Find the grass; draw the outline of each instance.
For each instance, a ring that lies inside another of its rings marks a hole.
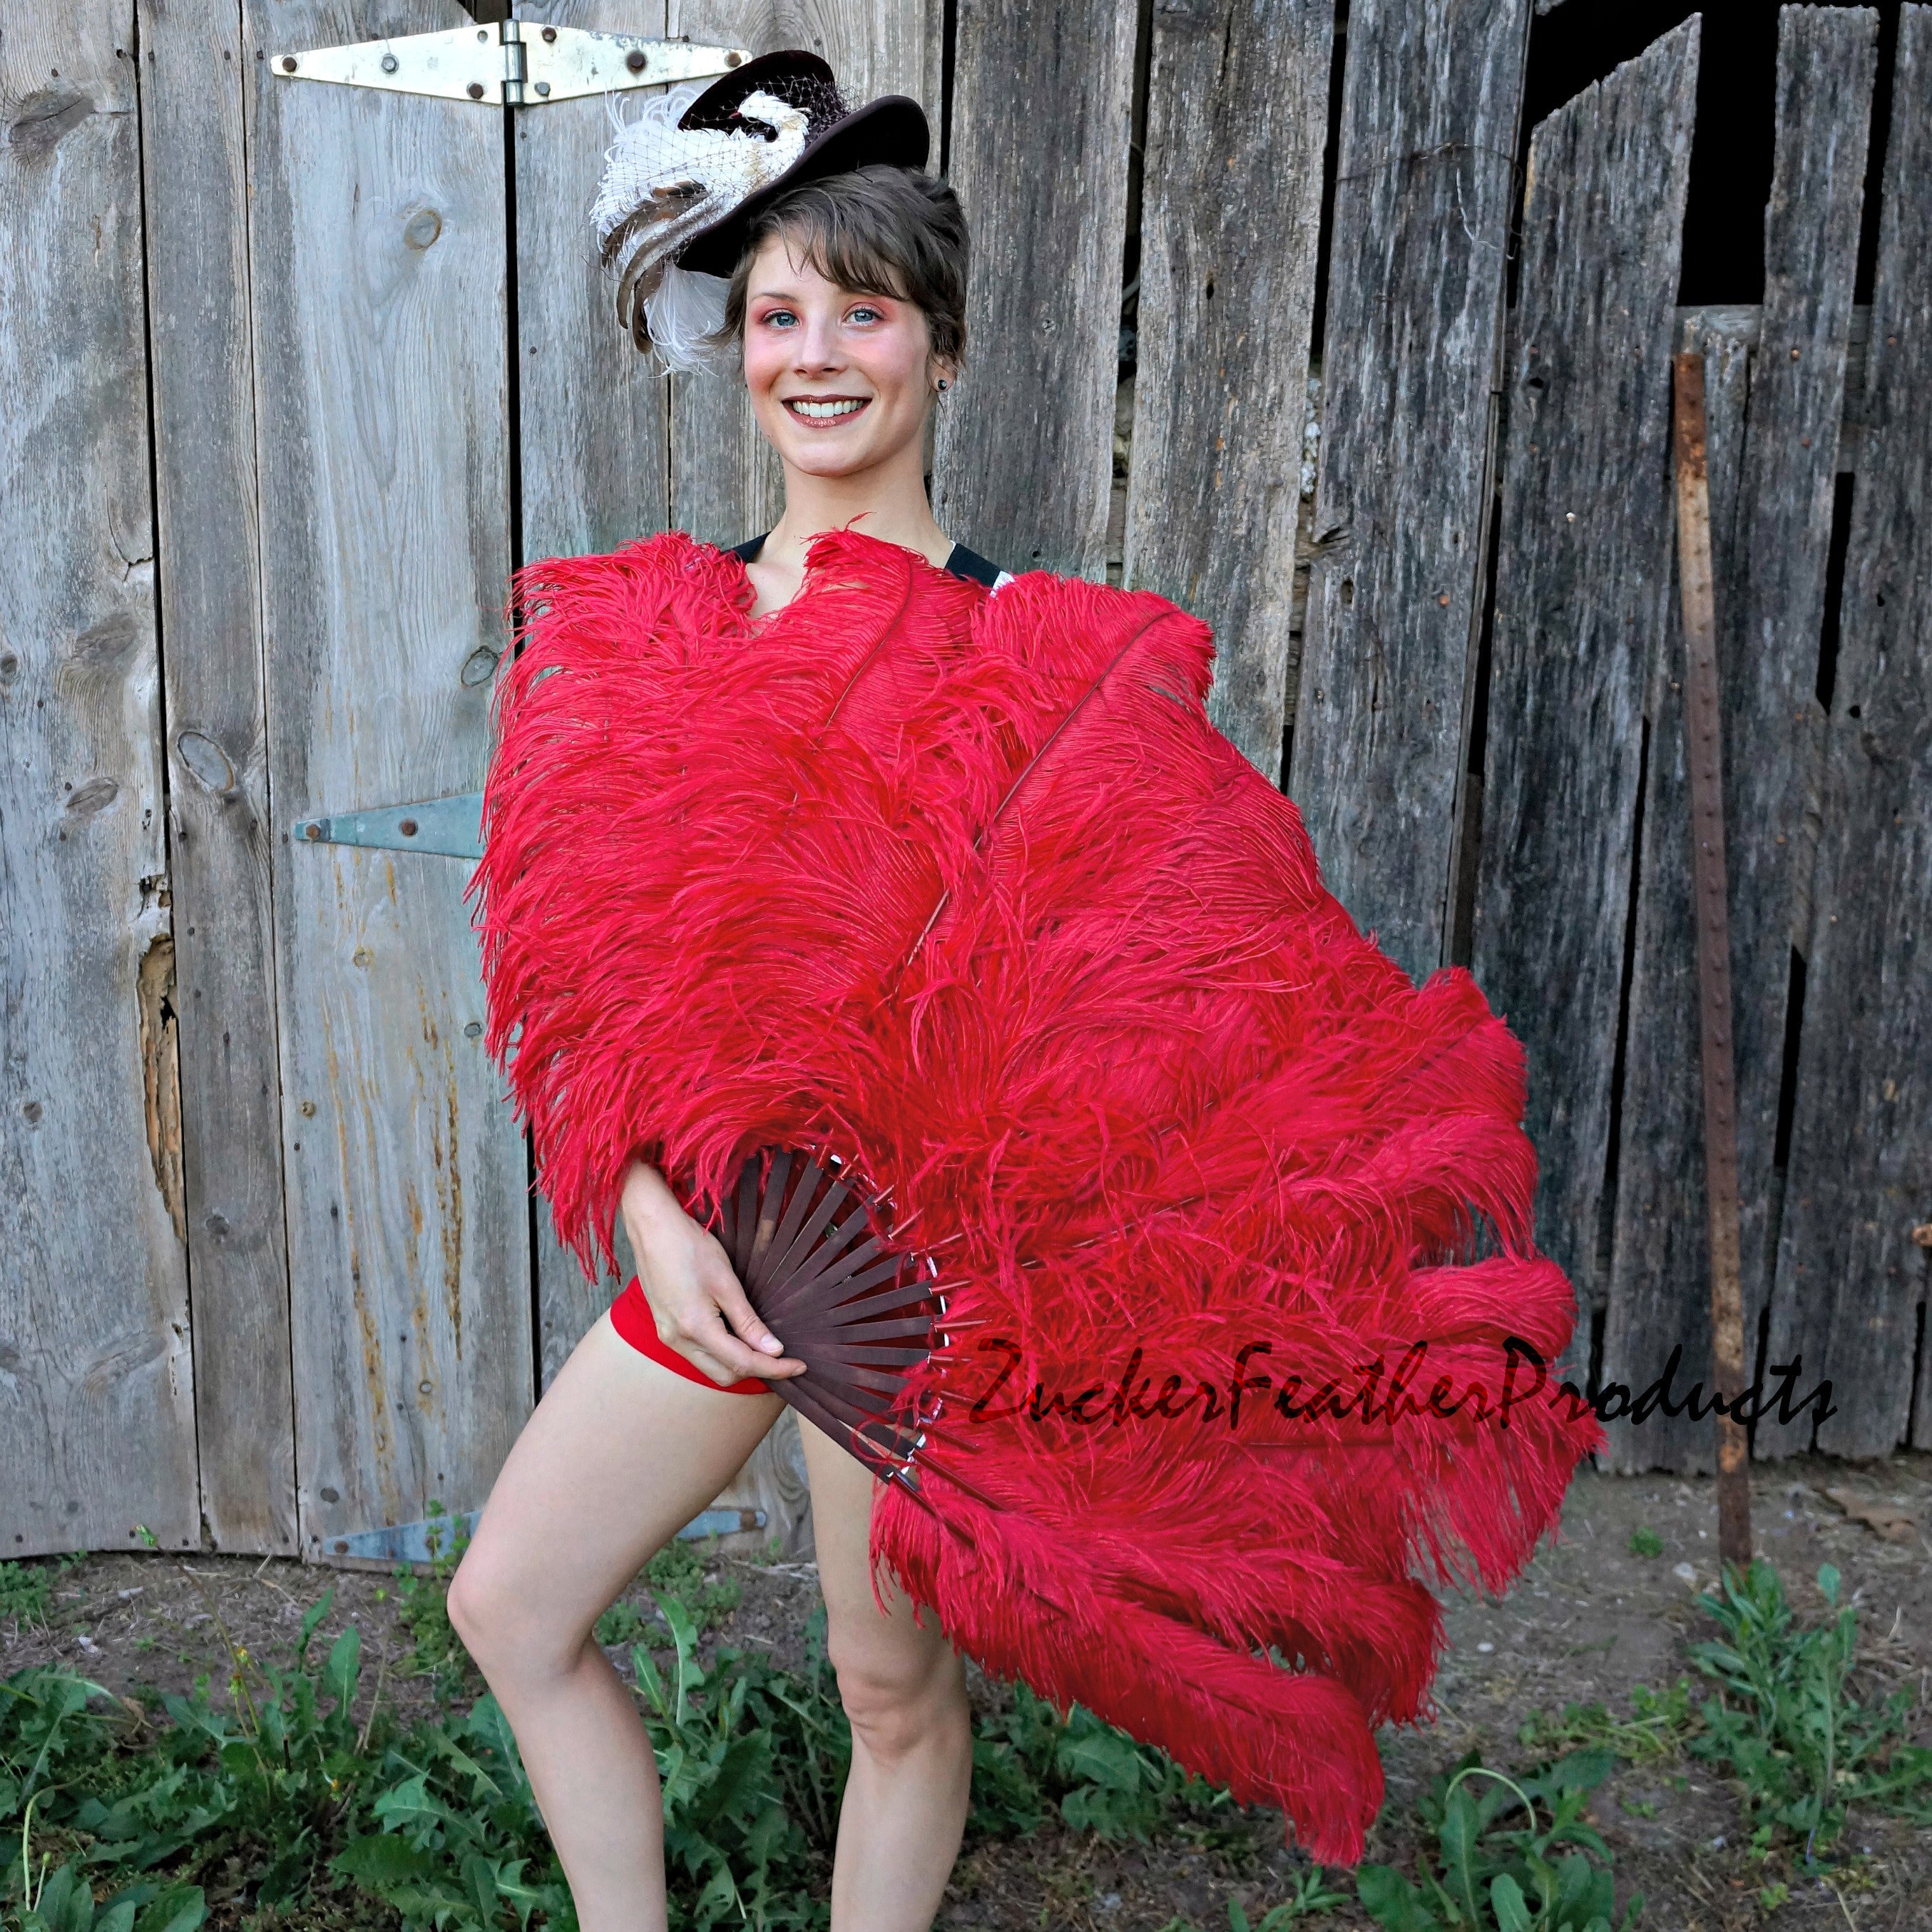
[[[56,1582],[69,1570],[86,1560],[86,1552],[79,1552],[43,1562],[0,1562],[0,1622],[16,1621],[22,1626],[45,1625]]]
[[[308,1608],[286,1658],[272,1663],[236,1642],[206,1590],[202,1598],[228,1658],[225,1684],[204,1671],[188,1693],[124,1699],[62,1666],[26,1670],[0,1684],[0,1826],[12,1848],[0,1877],[0,1932],[194,1932],[238,1892],[248,1928],[396,1927],[454,1932],[574,1928],[568,1892],[506,1723],[451,1630],[442,1597],[466,1544],[460,1531],[446,1539],[433,1512],[428,1574],[398,1571],[393,1595],[412,1648],[399,1667],[433,1679],[437,1715],[405,1728],[383,1698],[384,1672],[366,1684],[361,1632],[352,1624],[317,1655],[316,1634],[334,1604],[332,1588]],[[674,1932],[726,1925],[820,1929],[851,1736],[825,1652],[824,1606],[807,1622],[803,1668],[791,1672],[721,1643],[704,1662],[700,1640],[737,1601],[736,1584],[708,1580],[701,1551],[674,1542],[645,1571],[652,1613],[620,1603],[599,1621],[602,1641],[631,1644],[630,1668],[661,1772]],[[980,1724],[970,1839],[1031,1831],[1050,1813],[1105,1837],[1184,1831],[1212,1843],[1245,1832],[1229,1797],[1075,1706],[1065,1718],[1018,1686],[1005,1711]]]
[[[1653,1764],[1676,1758],[1702,1723],[1691,1708],[1691,1687],[1688,1678],[1680,1678],[1674,1685],[1660,1694],[1640,1684],[1633,1688],[1628,1718],[1615,1718],[1601,1702],[1566,1706],[1561,1719],[1551,1719],[1541,1712],[1532,1712],[1518,1731],[1518,1742],[1527,1748],[1551,1755],[1580,1749],[1602,1748],[1631,1765]]]
[[[220,1689],[205,1672],[188,1694],[121,1697],[62,1667],[22,1670],[0,1688],[0,1932],[196,1932],[214,1910],[239,1931],[574,1932],[568,1892],[506,1721],[450,1630],[442,1596],[464,1544],[434,1527],[428,1574],[398,1572],[394,1598],[412,1648],[398,1666],[434,1679],[436,1715],[406,1726],[364,1673],[360,1632],[352,1625],[317,1653],[332,1588],[309,1607],[285,1657],[272,1663],[236,1643],[204,1594],[229,1666]],[[1518,1735],[1534,1768],[1509,1772],[1467,1756],[1438,1776],[1418,1806],[1420,1848],[1412,1869],[1367,1864],[1354,1877],[1358,1902],[1389,1932],[1628,1932],[1642,1901],[1617,1901],[1610,1854],[1583,1814],[1619,1761],[1681,1785],[1670,1767],[1694,1757],[1720,1767],[1733,1783],[1760,1858],[1802,1852],[1805,1869],[1855,1886],[1856,1863],[1826,1864],[1855,1806],[1932,1822],[1932,1751],[1910,1743],[1910,1691],[1871,1704],[1856,1695],[1856,1616],[1828,1568],[1818,1577],[1828,1618],[1802,1623],[1769,1567],[1759,1563],[1700,1600],[1720,1633],[1690,1653],[1711,1694],[1696,1701],[1692,1679],[1633,1693],[1627,1715],[1594,1703],[1532,1716]],[[621,1602],[599,1620],[599,1640],[629,1648],[630,1670],[662,1778],[674,1928],[820,1928],[851,1738],[825,1654],[823,1606],[808,1623],[800,1670],[703,1640],[736,1602],[736,1584],[711,1581],[701,1551],[674,1543],[644,1573],[648,1609]],[[976,1720],[968,1843],[1032,1833],[1049,1820],[1110,1839],[1173,1838],[1228,1850],[1254,1843],[1256,1824],[1228,1796],[1076,1705],[1064,1716],[1018,1684],[1000,1710]],[[1268,1932],[1329,1914],[1344,1898],[1316,1867],[1256,1922],[1231,1904],[1228,1932]],[[44,1617],[59,1564],[0,1566],[15,1615]],[[1768,1912],[1790,1895],[1782,1876],[1765,1870],[1758,1903]]]

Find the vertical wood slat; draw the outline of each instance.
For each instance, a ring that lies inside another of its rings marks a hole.
[[[963,378],[940,409],[935,441],[934,514],[947,532],[1016,572],[1036,568],[1106,580],[1136,10],[1123,0],[1079,0],[1046,8],[1017,0],[959,0],[956,18],[950,169],[970,224],[974,250]]]
[[[22,0],[0,39],[0,1557],[130,1545],[138,1522],[174,1548],[200,1543],[172,1005],[173,972],[164,830],[142,317],[142,242],[133,10],[128,0]]]
[[[1697,68],[1700,22],[1694,17],[1540,124],[1532,139],[1518,307],[1511,338],[1482,842],[1477,877],[1473,969],[1491,1003],[1524,1042],[1529,1073],[1526,1126],[1539,1154],[1538,1238],[1577,1287],[1581,1333],[1604,1294],[1596,1268],[1646,686],[1654,643],[1666,627],[1672,542],[1668,440],[1674,304]]]
[[[1772,1309],[1771,1359],[1804,1358],[1801,1387],[1828,1376],[1839,1413],[1818,1430],[1820,1449],[1850,1457],[1886,1454],[1904,1436],[1910,1405],[1916,1322],[1932,1260],[1912,1232],[1932,1220],[1932,1075],[1924,1048],[1932,1034],[1932,842],[1926,808],[1932,783],[1932,543],[1924,509],[1932,495],[1932,333],[1927,329],[1924,264],[1932,257],[1932,7],[1910,5],[1900,16],[1867,366],[1864,438],[1854,494],[1834,686],[1826,733],[1821,833],[1790,1158]],[[1781,1454],[1805,1447],[1812,1416],[1788,1426],[1760,1423],[1761,1449]]]
[[[1447,959],[1457,816],[1491,509],[1491,434],[1528,20],[1526,0],[1371,0],[1350,12],[1322,373],[1322,430],[1306,632],[1295,710],[1290,784],[1331,891],[1412,976],[1424,977]]]
[[[608,100],[598,96],[517,111],[512,118],[515,171],[521,541],[525,558],[608,552],[630,538],[669,527],[669,400],[667,380],[652,359],[640,356],[615,322],[613,290],[600,265],[589,215],[612,134]],[[548,1206],[539,1200],[536,1211],[536,1361],[541,1391],[622,1284],[592,1282],[555,1238]],[[597,31],[662,35],[667,26],[664,0],[544,0],[521,10],[525,20]],[[620,116],[634,116],[640,99],[622,95],[616,104]]]
[[[1645,706],[1649,733],[1637,870],[1640,880],[1624,1073],[1612,1264],[1606,1294],[1601,1382],[1639,1394],[1661,1373],[1672,1346],[1683,1344],[1684,1362],[1672,1385],[1676,1402],[1698,1381],[1710,1391],[1709,1225],[1705,1204],[1699,987],[1687,752],[1686,649],[1680,597],[1673,583],[1660,646],[1653,655]],[[1736,544],[1751,363],[1750,339],[1726,328],[1731,317],[1695,314],[1684,320],[1681,346],[1704,354],[1712,562],[1721,636],[1743,571]],[[1715,1467],[1714,1423],[1668,1416],[1654,1404],[1641,1426],[1613,1420],[1606,1424],[1610,1466],[1624,1473],[1653,1467],[1708,1472]],[[1733,734],[1726,734],[1726,778],[1738,752]],[[1733,941],[1735,980],[1741,950]]]
[[[502,116],[459,103],[273,78],[267,56],[464,22],[454,0],[248,0],[250,211],[280,1012],[301,1532],[304,1554],[327,1556],[350,1533],[419,1520],[432,1496],[456,1510],[478,1504],[530,1405],[532,1379],[524,1150],[481,1042],[484,1002],[458,866],[433,856],[282,843],[297,818],[475,789],[485,768],[490,667],[504,644],[500,615],[508,561],[504,142]]]
[[[1766,223],[1767,279],[1740,451],[1732,391],[1716,365],[1742,364],[1741,341],[1712,353],[1712,505],[1718,593],[1745,1333],[1752,1347],[1768,1291],[1774,1168],[1792,949],[1810,890],[1804,826],[1820,720],[1815,696],[1876,46],[1876,15],[1871,10],[1786,8],[1781,14],[1774,175]],[[1684,1349],[1677,1393],[1710,1378],[1708,1274],[1690,822],[1683,788],[1682,641],[1673,597],[1666,658],[1654,680],[1637,940],[1630,999],[1615,1244],[1604,1342],[1604,1377],[1640,1390],[1656,1377],[1676,1346]],[[1660,1414],[1611,1432],[1616,1466],[1707,1469],[1713,1466],[1712,1424]]]
[[[1320,214],[1334,0],[1176,0],[1154,10],[1148,107],[1134,424],[1123,580],[1160,592],[1211,622],[1218,640],[1209,717],[1272,783],[1279,783],[1288,676],[1294,548]]]
[[[215,1547],[228,1550],[288,1552],[296,1548],[295,1457],[277,1058],[274,954],[249,306],[240,6],[190,9],[142,0],[140,32],[160,592],[163,626],[188,1235],[190,1259],[202,1516]]]

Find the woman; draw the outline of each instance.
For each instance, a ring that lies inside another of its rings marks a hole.
[[[448,1597],[452,1620],[508,1718],[586,1932],[645,1932],[666,1924],[661,1796],[656,1760],[632,1698],[592,1638],[595,1622],[651,1556],[728,1484],[784,1406],[769,1384],[803,1371],[754,1315],[719,1243],[687,1215],[658,1171],[639,1160],[627,1174],[622,1206],[638,1276],[561,1368],[506,1462]],[[699,98],[734,108],[754,88],[782,88],[819,136],[770,194],[739,200],[727,221],[681,247],[684,274],[729,266],[724,330],[737,344],[757,424],[784,464],[785,510],[771,532],[740,547],[758,617],[784,608],[800,590],[808,538],[850,525],[989,585],[1002,574],[941,532],[928,507],[920,461],[928,412],[956,377],[963,346],[967,232],[952,190],[908,170],[924,159],[924,125],[890,100],[848,116],[824,95],[830,75],[808,55],[774,55]],[[970,1735],[962,1659],[888,1576],[878,1578],[887,1613],[875,1604],[866,1559],[874,1478],[812,1424],[801,1421],[830,1656],[854,1745],[833,1866],[832,1909],[837,1932],[922,1932],[932,1920],[960,1844],[970,1786]],[[640,326],[646,309],[639,277],[622,296]],[[668,98],[689,118],[688,88]]]
[[[663,1922],[652,1763],[627,1697],[587,1633],[646,1556],[740,1466],[818,1342],[792,1304],[769,1334],[720,1250],[682,1208],[767,1149],[833,1157],[890,1194],[896,1264],[923,1257],[943,1316],[902,1342],[909,1438],[874,1484],[854,1442],[804,1428],[832,1657],[856,1740],[832,1883],[839,1932],[926,1927],[960,1842],[970,1764],[958,1648],[1062,1707],[1076,1701],[1249,1802],[1279,1805],[1315,1857],[1354,1862],[1382,1798],[1375,1726],[1423,1716],[1443,1623],[1420,1568],[1504,1588],[1550,1526],[1594,1421],[1531,1399],[1521,1352],[1555,1360],[1574,1324],[1569,1284],[1534,1250],[1522,1052],[1460,970],[1414,986],[1329,896],[1294,808],[1207,722],[1212,633],[1166,598],[1032,571],[1008,583],[935,526],[920,484],[920,433],[959,362],[965,238],[950,194],[920,176],[924,125],[908,103],[845,113],[819,63],[784,55],[627,130],[599,202],[598,228],[633,335],[682,360],[729,342],[787,479],[784,518],[733,556],[676,532],[525,573],[526,647],[504,675],[480,886],[490,1051],[508,1064],[560,1235],[589,1262],[622,1216],[640,1276],[561,1373],[508,1461],[452,1594],[452,1612],[514,1725],[590,1932]],[[795,1384],[802,1409],[830,1390],[830,1374]]]

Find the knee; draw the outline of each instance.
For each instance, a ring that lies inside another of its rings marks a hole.
[[[582,1645],[584,1634],[567,1632],[541,1612],[541,1592],[533,1592],[490,1549],[472,1544],[450,1581],[445,1605],[452,1626],[477,1665],[488,1677],[512,1666],[521,1673],[566,1669]]]
[[[829,1646],[842,1703],[855,1736],[875,1761],[892,1763],[959,1736],[970,1738],[970,1714],[964,1693],[963,1668],[956,1656],[944,1643],[908,1657],[844,1654],[836,1643]]]

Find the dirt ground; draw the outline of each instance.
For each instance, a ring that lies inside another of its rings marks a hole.
[[[1692,1600],[1716,1575],[1715,1511],[1709,1478],[1612,1478],[1584,1468],[1571,1488],[1558,1543],[1546,1546],[1506,1599],[1459,1594],[1446,1604],[1450,1648],[1438,1678],[1434,1726],[1382,1734],[1389,1798],[1368,1855],[1406,1865],[1413,1856],[1406,1822],[1431,1778],[1472,1744],[1497,1766],[1533,1762],[1516,1734],[1530,1712],[1601,1700],[1622,1716],[1636,1684],[1662,1689],[1690,1671],[1686,1646],[1717,1630]],[[1733,1932],[1773,1920],[1783,1931],[1932,1932],[1932,1833],[1856,1813],[1846,1842],[1862,1855],[1832,1886],[1754,1863],[1745,1852],[1737,1802],[1708,1766],[1688,1758],[1661,1767],[1622,1766],[1596,1794],[1592,1816],[1616,1856],[1619,1907],[1633,1888],[1646,1894],[1642,1926],[1662,1932]],[[332,1582],[337,1594],[317,1648],[352,1620],[363,1630],[365,1696],[381,1660],[406,1651],[389,1580],[370,1572],[323,1571],[288,1560],[193,1557],[189,1577],[171,1556],[116,1553],[89,1558],[61,1572],[46,1628],[0,1622],[0,1676],[56,1658],[118,1690],[145,1684],[184,1690],[199,1671],[225,1678],[226,1657],[201,1590],[208,1591],[236,1640],[270,1658],[282,1654],[304,1610]],[[1916,1454],[1861,1466],[1803,1460],[1754,1468],[1754,1522],[1760,1552],[1777,1564],[1795,1609],[1809,1622],[1825,1614],[1814,1579],[1822,1563],[1835,1564],[1862,1616],[1858,1694],[1873,1700],[1903,1684],[1915,1690],[1921,1743],[1932,1742],[1932,1456]],[[1256,1847],[1244,1855],[1169,1842],[1143,1847],[1048,1827],[1024,1840],[983,1843],[962,1856],[937,1924],[1000,1932],[1224,1932],[1234,1899],[1252,1921],[1293,1893],[1295,1861],[1282,1846],[1278,1815],[1256,1813]],[[725,1559],[717,1568],[740,1580],[744,1594],[716,1638],[796,1664],[818,1586],[812,1567]],[[426,1681],[390,1670],[382,1691],[406,1718],[433,1708]],[[1892,1508],[1909,1519],[1886,1536],[1855,1517],[1828,1490]],[[1759,1888],[1778,1876],[1790,1883],[1789,1901],[1768,1913]],[[1358,1928],[1371,1923],[1352,1904],[1314,1923]],[[1630,1537],[1641,1527],[1661,1540],[1660,1555],[1634,1556]],[[990,1702],[1001,1694],[973,1672],[974,1697]]]

